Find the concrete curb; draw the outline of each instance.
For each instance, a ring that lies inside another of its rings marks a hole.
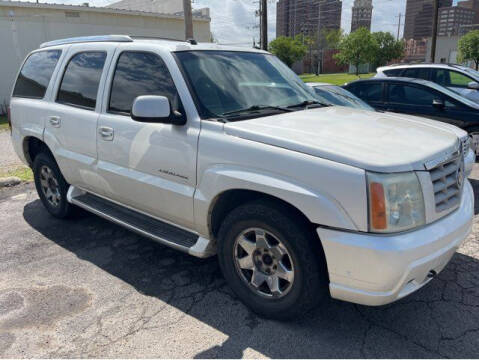
[[[7,187],[12,187],[21,184],[21,179],[17,177],[3,177],[5,178],[0,178],[0,188]]]

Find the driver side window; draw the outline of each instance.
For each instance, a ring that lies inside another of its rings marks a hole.
[[[131,109],[134,101],[138,96],[151,95],[164,96],[169,99],[173,110],[177,110],[183,113],[179,96],[172,78],[166,66],[161,58],[156,54],[145,52],[134,52],[128,51],[121,54],[118,61],[113,80],[112,85],[108,110],[110,112],[130,115]]]

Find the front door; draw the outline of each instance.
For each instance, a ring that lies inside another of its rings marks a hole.
[[[109,88],[105,92],[105,102],[98,126],[98,172],[103,179],[102,195],[129,207],[160,219],[173,222],[191,229],[194,223],[193,214],[193,199],[196,183],[196,158],[199,133],[199,119],[188,119],[187,124],[183,126],[157,123],[142,123],[134,121],[130,115],[133,102],[140,95],[158,95],[165,96],[170,100],[172,109],[186,116],[180,97],[167,65],[160,55],[152,52],[138,51],[121,51],[121,45],[114,58],[110,72]]]

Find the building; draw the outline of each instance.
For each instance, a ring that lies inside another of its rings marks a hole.
[[[0,1],[0,47],[4,50],[1,57],[0,78],[0,106],[8,102],[15,78],[21,64],[28,53],[37,48],[44,42],[62,38],[104,34],[126,34],[140,36],[161,37],[175,39],[184,39],[184,18],[180,15],[145,12],[98,7],[64,5],[27,2],[5,1]],[[206,42],[211,41],[210,18],[205,16],[193,17],[195,39]]]
[[[405,56],[404,60],[407,62],[424,62],[426,58],[427,50],[427,39],[421,39],[418,40],[414,39],[408,39],[405,43]]]
[[[471,9],[475,11],[475,15],[474,24],[479,24],[479,0],[462,0],[464,1],[459,1],[457,4],[457,6]]]
[[[309,36],[315,36],[324,29],[339,29],[341,24],[342,4],[342,0],[279,0],[277,7],[277,36],[285,36],[292,37],[303,34]]]
[[[455,36],[459,34],[460,27],[466,25],[473,25],[476,13],[473,9],[457,6],[453,7],[444,7],[439,10],[438,36]]]
[[[436,46],[436,52],[435,56],[436,62],[443,63],[457,63],[457,54],[458,56],[457,45],[459,40],[459,36],[455,35],[453,36],[438,36]],[[426,57],[427,59],[431,58],[431,39],[428,39],[427,44]]]
[[[372,14],[373,8],[372,4],[372,0],[355,0],[352,10],[351,32],[353,32],[360,28],[366,28],[371,31]]]
[[[472,31],[479,30],[479,24],[475,23],[477,24],[465,25],[461,25],[459,28],[458,34],[460,37],[467,34],[468,32]]]
[[[427,38],[432,36],[433,0],[407,0],[405,21],[404,38],[407,40],[412,39],[419,40]],[[453,0],[439,0],[439,7],[451,7]]]
[[[109,5],[107,7],[111,8],[127,10],[134,11],[139,11],[153,13],[172,14],[179,15],[183,15],[183,2],[178,0],[123,0],[116,2]],[[198,17],[210,17],[209,8],[205,8],[201,9],[192,9],[193,16]]]

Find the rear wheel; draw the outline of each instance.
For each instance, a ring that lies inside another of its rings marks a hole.
[[[73,211],[73,206],[67,202],[67,194],[69,186],[60,171],[54,159],[49,154],[41,153],[34,158],[33,168],[35,184],[38,194],[43,204],[50,214],[58,218],[66,218],[72,215]]]
[[[219,260],[224,276],[233,290],[242,301],[257,313],[268,318],[287,319],[300,316],[329,296],[326,266],[323,253],[318,239],[313,234],[308,223],[304,221],[287,207],[273,202],[260,201],[241,206],[230,213],[221,226],[218,238],[218,252]]]

